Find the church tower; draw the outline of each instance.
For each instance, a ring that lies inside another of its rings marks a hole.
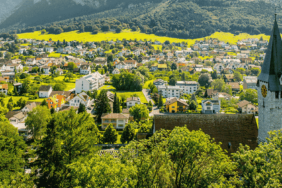
[[[258,90],[259,119],[259,125],[258,142],[265,142],[268,136],[268,132],[272,130],[278,130],[282,128],[282,53],[282,49],[281,38],[278,26],[276,19],[276,14],[275,16],[275,20],[271,36],[267,50],[264,62],[262,66],[261,74],[259,75],[257,84]]]

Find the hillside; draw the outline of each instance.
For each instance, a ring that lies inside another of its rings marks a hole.
[[[131,29],[134,31],[140,30],[144,33],[185,39],[190,38],[196,38],[208,36],[216,32],[230,32],[234,34],[244,33],[253,34],[269,34],[272,27],[274,16],[274,7],[271,3],[262,0],[258,1],[232,0],[149,0],[66,0],[37,0],[37,4],[28,0],[23,0],[22,6],[0,24],[0,32],[12,31],[14,33],[30,32],[45,29],[50,33],[55,34],[77,30],[95,33],[112,30],[119,32],[123,29]],[[278,12],[278,19],[280,14]]]

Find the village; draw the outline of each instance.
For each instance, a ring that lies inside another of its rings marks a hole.
[[[152,123],[155,115],[174,114],[254,114],[256,117],[258,113],[257,77],[260,73],[268,42],[262,39],[252,38],[238,41],[236,46],[214,39],[206,39],[202,41],[197,41],[192,45],[185,43],[176,43],[151,41],[124,40],[80,43],[76,41],[41,41],[29,39],[12,39],[8,37],[0,39],[0,93],[1,111],[11,123],[24,135],[29,135],[25,123],[27,117],[37,106],[45,105],[51,110],[56,112],[74,109],[78,111],[82,109],[91,115],[99,125],[102,132],[109,124],[113,124],[115,129],[122,131],[129,122],[149,121],[147,132],[152,131]],[[110,105],[110,110],[96,109],[100,94],[103,90],[107,96],[106,103]],[[136,124],[137,133],[139,128]]]

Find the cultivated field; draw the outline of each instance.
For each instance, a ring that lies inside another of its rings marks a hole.
[[[53,34],[44,34],[42,35],[40,31],[36,31],[32,33],[28,33],[18,34],[20,39],[30,39],[45,40],[49,40],[50,38],[54,41],[60,40],[61,41],[65,39],[67,41],[73,41],[73,40],[85,42],[89,41],[104,41],[108,40],[109,41],[113,40],[113,41],[125,39],[130,40],[135,40],[133,39],[142,40],[150,40],[154,41],[156,40],[162,42],[168,41],[173,42],[188,42],[189,45],[193,45],[196,40],[204,39],[203,38],[195,39],[182,39],[166,37],[157,36],[153,34],[148,34],[137,32],[133,32],[129,30],[124,30],[120,33],[107,32],[105,33],[92,34],[89,32],[79,33],[78,31],[74,31],[62,33],[57,35]],[[263,34],[257,35],[251,35],[244,33],[235,36],[234,34],[222,32],[216,32],[210,36],[204,37],[207,38],[216,38],[222,41],[227,42],[231,44],[235,44],[239,40],[250,38],[258,38],[262,37],[266,40],[269,40],[269,36]]]

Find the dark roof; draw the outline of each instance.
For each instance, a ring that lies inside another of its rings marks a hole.
[[[279,77],[281,76],[282,66],[282,60],[281,49],[282,51],[281,44],[281,38],[277,22],[275,17],[275,20],[271,36],[270,38],[268,47],[266,51],[266,54],[264,62],[262,66],[261,73],[258,78],[258,81],[262,81],[270,83],[268,89],[271,91],[282,91],[282,87],[279,82]]]
[[[211,138],[214,138],[217,143],[220,142],[222,143],[221,147],[226,150],[230,153],[236,152],[238,148],[240,143],[244,145],[250,146],[250,149],[255,149],[257,146],[258,129],[255,117],[253,114],[168,114],[164,115],[154,115],[154,130],[157,131],[163,129],[172,130],[177,126],[182,127],[186,125],[190,131],[200,129],[205,133],[211,136]],[[231,144],[231,148],[229,150],[228,146],[229,142]]]
[[[52,86],[42,85],[41,85],[39,89],[39,91],[49,91],[50,89],[51,87],[52,89]]]

